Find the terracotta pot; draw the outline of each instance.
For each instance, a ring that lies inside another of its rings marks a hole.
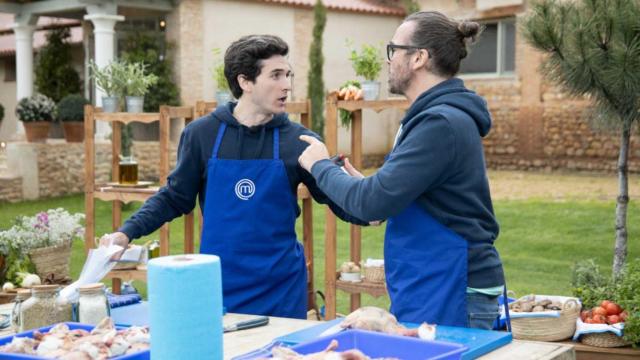
[[[23,122],[25,129],[26,135],[28,142],[45,142],[48,136],[50,128],[50,122],[44,121],[40,121],[36,122]]]
[[[67,142],[82,142],[84,139],[84,122],[80,121],[81,122],[63,122],[64,136]]]

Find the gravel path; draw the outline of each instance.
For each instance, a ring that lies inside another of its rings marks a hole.
[[[511,200],[534,199],[564,201],[573,200],[586,200],[615,201],[618,191],[618,185],[617,174],[552,173],[534,172],[499,171],[489,171],[489,178],[493,200]],[[629,176],[629,194],[632,202],[640,198],[640,174],[634,174]]]

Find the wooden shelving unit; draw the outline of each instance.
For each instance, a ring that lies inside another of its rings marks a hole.
[[[307,188],[301,183],[297,190],[297,198],[302,200],[303,238],[304,249],[308,275],[307,289],[308,297],[308,305],[309,309],[315,309],[315,294],[313,276],[314,272],[313,259],[313,200]],[[299,115],[301,124],[307,128],[311,128],[311,109],[310,101],[287,102],[285,111],[290,114],[295,114]],[[196,118],[201,117],[213,111],[217,107],[217,102],[196,101],[195,112]],[[199,214],[200,220],[200,226],[202,226],[202,214]]]
[[[350,162],[358,169],[362,168],[362,109],[370,109],[377,112],[392,108],[406,110],[409,106],[409,101],[402,99],[393,99],[370,101],[339,101],[334,92],[327,97],[326,106],[325,135],[325,143],[331,156],[338,153],[338,112],[340,108],[353,112],[351,127],[351,151],[349,157]],[[326,211],[325,238],[325,289],[325,318],[328,320],[336,318],[336,295],[337,289],[351,294],[351,312],[360,307],[362,293],[366,293],[376,297],[387,295],[385,283],[373,283],[365,281],[357,283],[347,282],[338,280],[339,274],[336,274],[337,264],[337,217],[327,206]],[[361,227],[353,224],[350,227],[350,259],[358,264],[361,259]]]
[[[160,186],[164,185],[169,172],[169,146],[170,118],[184,118],[187,123],[194,119],[194,109],[190,107],[178,107],[162,106],[159,113],[106,113],[87,104],[85,111],[85,208],[86,218],[85,241],[85,250],[87,251],[95,246],[95,200],[110,201],[112,205],[112,228],[114,232],[122,225],[122,204],[134,201],[143,202],[156,193]],[[144,188],[127,188],[110,186],[106,184],[95,184],[95,146],[94,131],[96,121],[104,121],[112,124],[112,158],[111,169],[113,182],[117,182],[119,178],[119,159],[123,125],[135,121],[145,123],[160,122],[159,149],[159,186]],[[112,280],[114,293],[118,293],[121,285],[121,280],[141,280],[146,281],[146,268],[140,267],[133,270],[114,270],[106,276]],[[194,223],[193,212],[185,216],[185,236],[184,249],[185,253],[194,253]],[[160,229],[160,255],[164,256],[169,254],[169,224],[165,223]]]

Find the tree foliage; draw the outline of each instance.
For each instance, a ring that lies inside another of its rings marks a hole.
[[[67,95],[77,93],[81,91],[80,77],[77,71],[73,68],[72,63],[71,45],[67,42],[70,37],[70,29],[66,27],[62,27],[51,30],[46,36],[47,44],[40,49],[36,59],[35,76],[35,84],[39,93],[47,96],[57,102]]]
[[[314,16],[313,39],[310,47],[309,56],[308,89],[308,97],[311,101],[312,121],[312,127],[313,131],[322,136],[324,132],[324,112],[325,92],[323,76],[323,70],[324,58],[322,50],[323,42],[323,35],[326,23],[327,11],[321,0],[317,0],[314,9]]]
[[[163,51],[164,45],[162,39],[142,33],[135,33],[127,37],[121,56],[122,59],[130,63],[145,63],[145,74],[152,74],[158,77],[157,82],[149,87],[148,91],[145,95],[144,112],[158,112],[160,105],[180,105],[179,92],[174,80],[171,60],[167,58]]]
[[[531,12],[524,20],[522,28],[525,39],[536,48],[547,54],[542,65],[543,74],[550,80],[572,95],[588,97],[593,102],[595,119],[601,120],[600,126],[620,132],[620,147],[618,161],[619,194],[616,209],[616,240],[613,271],[616,276],[620,274],[626,260],[627,250],[627,229],[626,224],[628,197],[628,167],[629,145],[632,128],[640,117],[640,21],[640,0],[584,0],[579,2],[551,0],[543,0],[533,4]]]

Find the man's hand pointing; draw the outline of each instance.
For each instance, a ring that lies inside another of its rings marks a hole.
[[[318,161],[329,158],[328,150],[324,144],[320,141],[314,137],[306,135],[301,135],[299,139],[310,144],[300,156],[298,160],[300,165],[306,170],[310,172],[313,165]]]

